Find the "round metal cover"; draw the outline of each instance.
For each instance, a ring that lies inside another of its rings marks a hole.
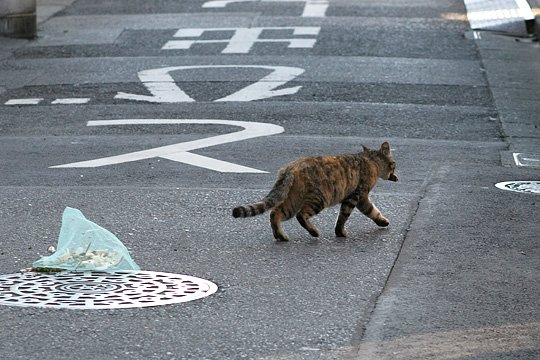
[[[217,285],[207,280],[185,275],[147,271],[106,273],[89,271],[83,272],[71,272],[67,271],[53,274],[32,272],[0,275],[0,305],[6,305],[28,307],[32,306],[36,307],[82,309],[106,309],[140,307],[164,305],[185,302],[205,297],[210,295],[217,291]]]
[[[506,182],[501,182],[494,185],[500,189],[518,192],[527,193],[540,194],[540,181],[510,181]]]

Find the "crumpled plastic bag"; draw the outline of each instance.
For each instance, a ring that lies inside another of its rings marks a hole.
[[[89,270],[110,272],[119,271],[140,270],[139,266],[133,261],[127,249],[117,237],[109,231],[85,218],[81,211],[73,208],[66,207],[63,213],[62,222],[56,252],[52,255],[39,259],[32,264],[34,268],[46,268],[63,269],[75,271],[89,271]]]

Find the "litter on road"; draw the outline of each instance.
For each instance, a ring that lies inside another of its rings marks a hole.
[[[52,255],[39,259],[33,263],[33,269],[59,269],[77,271],[115,271],[140,270],[139,266],[133,261],[127,249],[117,237],[109,231],[85,218],[81,211],[68,207],[63,211],[62,224],[58,240],[57,249]]]

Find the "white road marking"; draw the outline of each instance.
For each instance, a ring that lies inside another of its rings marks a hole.
[[[302,17],[324,17],[326,16],[326,12],[329,5],[329,1],[325,0],[306,0],[306,4],[303,11]]]
[[[235,101],[239,101],[244,102],[264,99],[272,97],[294,94],[302,87],[298,86],[276,90],[275,89],[290,81],[303,73],[304,69],[296,67],[256,65],[197,65],[193,66],[180,66],[168,67],[144,70],[139,72],[138,76],[143,84],[152,95],[143,95],[120,92],[113,98],[118,99],[124,99],[157,103],[167,103],[196,102],[181,89],[177,85],[169,73],[174,71],[194,69],[237,68],[251,68],[272,70],[272,72],[258,81],[243,88],[232,94],[216,100],[214,102]]]
[[[51,104],[85,104],[89,102],[90,100],[90,98],[59,98],[51,102]]]
[[[28,98],[24,99],[11,99],[5,102],[5,105],[36,105],[40,103],[43,99],[44,98]]]
[[[210,28],[194,29],[190,28],[178,30],[174,37],[178,38],[193,37],[200,37],[204,32],[219,31],[233,31],[234,33],[230,39],[202,40],[193,39],[185,40],[172,40],[167,42],[162,48],[163,50],[180,49],[189,49],[193,44],[200,43],[228,43],[221,53],[232,54],[238,53],[241,54],[247,54],[252,48],[255,43],[266,42],[287,42],[289,48],[313,48],[317,39],[294,38],[278,39],[260,38],[261,33],[265,30],[293,30],[293,35],[318,35],[321,27],[254,27],[250,28]]]
[[[189,153],[189,151],[227,143],[282,133],[284,128],[277,125],[265,123],[211,119],[121,119],[117,120],[102,120],[88,121],[87,126],[139,125],[144,124],[149,125],[172,124],[192,124],[225,125],[243,127],[240,131],[161,147],[114,156],[60,165],[53,166],[49,168],[90,168],[129,162],[158,157],[188,164],[220,172],[249,173],[268,173],[264,171],[200,155]]]
[[[513,153],[513,158],[516,165],[516,166],[527,167],[531,166],[535,167],[539,166],[540,158],[536,158],[530,157],[534,155],[532,154],[518,153]]]
[[[516,166],[523,166],[519,159],[519,156],[522,154],[520,153],[513,153],[514,163],[515,161]]]
[[[228,162],[208,157],[188,152],[179,152],[170,154],[159,156],[166,159],[200,167],[201,167],[220,172],[237,173],[266,173],[268,172],[256,169]]]
[[[259,0],[265,2],[279,2],[283,3],[288,2],[305,2],[304,10],[301,16],[304,17],[325,17],[327,9],[329,5],[329,0]],[[249,2],[260,1],[258,0],[212,0],[206,2],[201,6],[204,8],[222,8],[226,7],[229,3]]]

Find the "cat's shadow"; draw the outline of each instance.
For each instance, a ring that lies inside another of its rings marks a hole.
[[[291,239],[288,241],[282,241],[274,240],[274,246],[285,246],[295,244],[300,244],[316,246],[322,245],[326,243],[344,244],[349,243],[362,243],[381,240],[382,237],[388,236],[390,229],[387,227],[378,227],[374,228],[368,229],[362,232],[357,232],[349,231],[347,237],[338,237],[330,233],[326,234],[322,233],[320,237],[313,237],[308,234],[291,233]]]
[[[346,237],[339,237],[333,236],[335,237],[329,239],[337,243],[363,242],[375,241],[380,240],[381,236],[387,236],[390,229],[387,227],[377,227],[373,228],[360,232],[355,232],[349,231],[348,236]]]

